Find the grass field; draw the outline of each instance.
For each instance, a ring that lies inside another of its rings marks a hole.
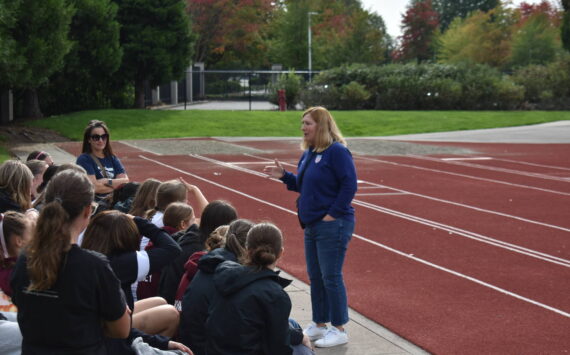
[[[299,111],[278,112],[274,111],[202,111],[196,110],[178,111],[156,110],[101,110],[97,111],[85,111],[33,121],[26,121],[26,125],[37,126],[52,129],[73,140],[81,140],[83,131],[88,122],[93,119],[99,119],[106,122],[112,133],[113,139],[138,139],[184,137],[238,136],[299,136],[301,115]],[[570,119],[570,111],[334,111],[333,115],[344,135],[348,137],[371,136],[383,136],[405,134],[518,126]]]

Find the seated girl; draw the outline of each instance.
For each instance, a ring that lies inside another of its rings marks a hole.
[[[209,309],[205,328],[207,337],[206,354],[211,355],[234,354],[262,354],[269,355],[292,354],[293,350],[290,337],[292,333],[289,322],[291,303],[289,296],[283,289],[292,282],[279,277],[278,272],[274,271],[277,262],[283,253],[283,240],[281,232],[277,227],[269,223],[262,223],[256,225],[249,230],[246,241],[246,255],[244,265],[231,261],[225,261],[216,267],[213,280],[215,290]],[[303,337],[303,342],[309,346],[308,338]]]
[[[192,207],[185,203],[181,202],[173,202],[165,210],[163,219],[164,223],[162,229],[170,235],[173,236],[179,233],[183,233],[191,225],[195,223],[194,213]],[[143,280],[139,282],[136,290],[137,294],[137,299],[140,300],[157,296],[161,271],[156,271],[151,273]],[[145,249],[148,253],[154,246],[151,241]]]
[[[180,321],[179,340],[183,343],[191,347],[196,355],[200,355],[205,354],[206,338],[205,324],[211,299],[214,292],[213,275],[215,270],[218,265],[227,260],[235,261],[242,260],[245,255],[245,243],[247,234],[253,225],[253,223],[244,219],[238,219],[231,222],[226,233],[224,244],[220,249],[214,249],[200,259],[197,266],[198,271],[188,286],[182,290],[183,294],[181,305],[182,312]]]
[[[21,353],[22,336],[16,319],[16,315],[17,308],[11,301],[12,290],[9,283],[10,277],[20,251],[30,242],[34,223],[23,214],[13,211],[9,211],[2,215],[0,213],[0,348],[3,354],[11,355]]]
[[[209,203],[203,210],[200,221],[200,225],[194,224],[189,227],[183,236],[178,239],[178,243],[182,249],[182,253],[162,270],[159,285],[159,296],[163,297],[170,304],[174,304],[176,293],[182,277],[184,273],[184,266],[190,256],[198,251],[203,251],[205,248],[205,242],[209,235],[218,227],[222,225],[226,225],[237,218],[237,211],[228,202],[218,200]]]
[[[171,338],[176,332],[179,321],[178,312],[163,300],[157,297],[139,301],[135,303],[131,291],[131,284],[145,278],[148,274],[161,269],[180,253],[180,248],[174,240],[166,233],[145,219],[128,215],[114,210],[98,213],[91,221],[86,230],[82,244],[83,248],[96,251],[108,256],[112,268],[119,279],[127,300],[128,305],[133,308],[132,323],[134,329],[125,344],[107,341],[107,349],[119,349],[122,345],[128,345],[121,350],[128,349],[133,339],[143,333],[153,335],[160,335]],[[164,350],[169,349],[183,349],[181,344],[159,337],[146,338],[142,339],[154,346]],[[151,251],[139,251],[140,234],[148,236],[155,246]]]
[[[11,285],[13,291],[12,300],[18,308],[18,322],[23,336],[22,353],[54,354],[59,353],[105,354],[104,336],[120,338],[127,338],[130,330],[130,311],[126,303],[119,281],[111,269],[106,257],[98,253],[82,249],[76,245],[78,235],[86,228],[92,212],[94,191],[93,185],[86,175],[69,169],[55,175],[45,191],[45,204],[39,216],[36,229],[26,250],[19,257],[12,274]]]

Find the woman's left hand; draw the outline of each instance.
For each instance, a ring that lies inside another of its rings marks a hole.
[[[334,221],[335,219],[335,218],[331,216],[328,213],[323,219],[323,221]]]
[[[193,352],[187,347],[183,344],[178,342],[173,341],[169,341],[168,345],[168,349],[171,350],[179,350],[191,355],[193,355]]]

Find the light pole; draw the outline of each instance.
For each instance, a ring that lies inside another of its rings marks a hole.
[[[309,78],[309,82],[311,82],[312,74],[312,49],[311,51],[312,43],[311,20],[311,15],[316,15],[319,13],[315,12],[308,12],[308,64]]]

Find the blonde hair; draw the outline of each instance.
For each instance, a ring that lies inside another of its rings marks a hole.
[[[180,202],[175,202],[168,205],[164,212],[163,219],[164,226],[168,226],[173,228],[178,229],[181,223],[181,222],[192,219],[193,214],[193,210],[191,206],[186,203]]]
[[[164,212],[168,205],[174,202],[180,202],[184,201],[187,197],[188,190],[185,185],[181,182],[177,180],[169,180],[160,184],[156,192],[156,204],[154,209],[148,211],[146,217],[148,219],[152,219],[156,211],[160,211]]]
[[[206,250],[210,251],[224,246],[226,239],[227,234],[229,227],[228,225],[223,225],[216,228],[210,235],[205,242],[205,246]]]
[[[17,160],[8,160],[0,165],[0,188],[6,191],[11,199],[19,205],[23,212],[31,207],[31,193],[32,181],[34,177],[30,169],[23,163]]]
[[[302,116],[303,118],[309,115],[315,122],[317,127],[314,146],[310,147],[304,139],[301,144],[301,148],[305,150],[312,147],[314,152],[319,153],[323,151],[327,148],[334,142],[338,142],[346,146],[347,144],[330,112],[324,107],[316,106],[318,107],[311,107],[304,112]]]
[[[161,183],[158,179],[149,178],[142,183],[138,189],[135,195],[129,214],[140,217],[144,217],[148,210],[152,209],[156,204],[156,194],[157,190]]]

